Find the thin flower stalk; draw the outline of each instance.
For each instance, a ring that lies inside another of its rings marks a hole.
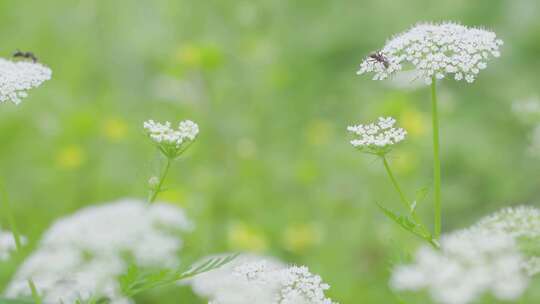
[[[441,234],[442,219],[441,204],[441,169],[440,154],[439,123],[437,99],[436,88],[436,81],[434,76],[431,85],[432,111],[432,124],[433,146],[433,169],[434,191],[434,234],[436,239],[439,239]]]
[[[392,148],[397,144],[405,139],[407,132],[403,129],[394,127],[396,120],[391,117],[380,117],[376,122],[368,124],[361,124],[347,127],[348,131],[358,136],[358,137],[350,141],[351,145],[363,153],[377,156],[381,159],[386,172],[389,177],[394,188],[400,197],[400,201],[407,210],[407,216],[401,216],[388,209],[380,204],[378,205],[382,212],[390,219],[406,230],[423,239],[437,249],[438,243],[416,214],[416,206],[418,199],[413,202],[409,201],[400,186],[392,171],[387,159],[387,154],[391,152]]]
[[[149,179],[148,183],[149,189],[148,201],[151,205],[155,201],[159,193],[163,191],[163,186],[172,164],[178,158],[188,149],[196,138],[199,132],[199,128],[197,124],[189,120],[180,122],[177,129],[172,128],[170,122],[161,123],[148,120],[143,125],[145,132],[149,138],[156,146],[165,159],[165,164],[160,172],[159,177],[154,176]]]

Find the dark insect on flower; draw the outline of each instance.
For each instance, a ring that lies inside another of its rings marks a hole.
[[[18,58],[31,59],[35,64],[38,60],[38,58],[31,52],[25,52],[18,50],[14,52],[13,55],[14,58]]]
[[[369,58],[384,65],[385,68],[387,68],[391,65],[390,64],[388,60],[384,54],[382,52],[378,51],[369,55],[368,58]]]

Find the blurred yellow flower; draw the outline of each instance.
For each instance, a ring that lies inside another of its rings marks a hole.
[[[233,250],[240,250],[252,252],[261,252],[265,251],[268,247],[268,242],[265,236],[261,233],[257,231],[252,227],[242,222],[236,222],[229,225],[227,234],[228,242],[229,247]]]
[[[74,145],[70,145],[63,148],[58,152],[56,160],[58,166],[64,169],[76,169],[81,166],[85,159],[84,153],[82,149],[78,146]]]
[[[428,122],[424,114],[412,108],[411,109],[407,109],[402,112],[399,120],[402,127],[407,131],[409,136],[418,137],[424,135],[426,132],[426,126]]]
[[[176,57],[179,63],[187,67],[192,68],[205,68],[210,69],[219,66],[222,60],[222,55],[220,49],[215,46],[209,45],[203,45],[190,44],[180,47],[176,54]]]
[[[158,194],[158,200],[162,200],[182,207],[186,207],[186,194],[184,190],[182,189],[168,189]]]
[[[419,160],[416,153],[412,153],[405,150],[396,149],[393,153],[393,155],[391,158],[392,163],[397,173],[406,174],[410,173],[417,168]]]
[[[310,122],[306,130],[305,134],[309,143],[312,145],[318,146],[327,144],[332,137],[333,129],[333,125],[329,122],[325,120],[319,119]]]
[[[109,118],[104,121],[102,128],[103,133],[108,140],[114,141],[118,141],[126,137],[128,129],[128,127],[125,121],[119,118]]]
[[[177,53],[177,58],[181,64],[191,67],[200,67],[202,62],[202,53],[200,48],[194,45],[187,45],[180,48]]]
[[[286,228],[283,234],[283,242],[286,249],[292,252],[297,253],[302,253],[309,249],[321,241],[321,235],[319,230],[312,224],[294,224]]]

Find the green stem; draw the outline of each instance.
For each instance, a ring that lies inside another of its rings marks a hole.
[[[384,166],[389,177],[395,189],[398,193],[401,201],[407,209],[408,210],[410,211],[410,205],[408,201],[400,187],[393,173],[385,156],[381,156]]]
[[[441,232],[441,173],[440,152],[439,129],[439,123],[437,103],[436,88],[436,79],[437,78],[433,77],[431,87],[432,111],[433,152],[433,168],[434,190],[434,226],[435,234],[434,232],[435,239],[439,239]]]
[[[32,297],[34,300],[35,304],[42,304],[42,300],[36,287],[35,284],[31,278],[30,277],[27,281],[28,285],[31,290]]]
[[[162,187],[167,176],[171,165],[172,163],[172,159],[168,157],[166,160],[166,163],[160,174],[159,181],[156,187],[152,189],[149,197],[148,201],[150,204],[154,202],[158,194],[162,191]]]

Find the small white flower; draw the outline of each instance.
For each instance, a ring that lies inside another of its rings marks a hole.
[[[396,121],[394,118],[390,117],[385,118],[381,116],[376,123],[372,123],[365,125],[361,124],[347,127],[347,130],[359,136],[359,137],[349,142],[355,147],[365,152],[377,154],[383,154],[389,151],[390,147],[404,140],[407,133],[403,128],[394,128]]]
[[[148,186],[152,189],[154,189],[158,186],[159,182],[159,178],[157,176],[153,176],[149,178],[148,182]]]
[[[426,84],[431,84],[432,78],[443,79],[448,74],[454,74],[454,79],[459,80],[464,79],[470,83],[474,81],[479,71],[486,68],[489,57],[500,57],[499,47],[504,43],[492,32],[477,28],[471,28],[455,23],[444,23],[440,24],[419,24],[407,31],[394,37],[387,42],[380,52],[387,63],[378,61],[371,57],[366,58],[361,64],[357,74],[374,73],[373,80],[383,80],[410,65],[420,73],[420,77],[424,79]]]
[[[27,97],[27,91],[40,85],[51,78],[52,72],[49,68],[39,63],[36,63],[24,61],[11,61],[0,57],[0,104],[9,101],[19,105],[23,98]]]
[[[506,234],[493,232],[481,229],[472,229],[455,232],[442,238],[440,251],[429,247],[423,247],[417,252],[414,264],[398,266],[394,269],[390,284],[393,289],[400,290],[416,290],[427,289],[432,297],[437,303],[450,304],[465,304],[473,302],[485,293],[491,293],[496,298],[502,300],[515,300],[519,298],[527,287],[529,280],[522,267],[523,259],[513,238]]]
[[[199,132],[199,129],[197,124],[190,120],[186,120],[179,123],[179,127],[178,129],[182,137],[187,138],[190,140],[194,140]]]
[[[174,158],[178,157],[185,149],[189,144],[195,140],[199,132],[198,125],[192,121],[188,120],[179,123],[178,129],[173,129],[170,122],[161,123],[155,122],[153,120],[149,120],[144,122],[143,126],[150,139],[159,146],[161,151],[166,154],[167,157]]]

